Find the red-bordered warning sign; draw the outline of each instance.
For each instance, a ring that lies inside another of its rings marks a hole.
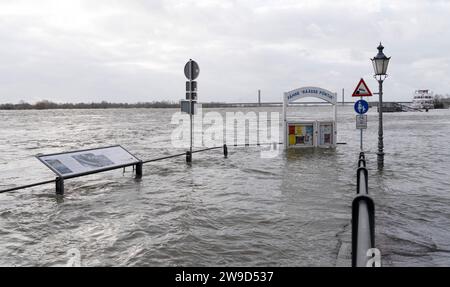
[[[352,95],[352,97],[361,97],[372,96],[372,94],[370,90],[363,79],[361,77],[361,79],[358,84],[355,90]]]

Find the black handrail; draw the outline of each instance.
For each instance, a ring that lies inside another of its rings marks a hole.
[[[145,163],[154,162],[156,161],[168,159],[181,156],[183,156],[187,153],[179,153],[181,154],[177,154],[163,157],[151,159],[142,161],[145,165]]]
[[[359,156],[357,174],[357,194],[352,203],[352,267],[366,267],[367,263],[370,258],[367,253],[370,249],[375,248],[375,210],[374,203],[368,192],[368,173],[366,166],[365,156],[363,152]]]
[[[7,189],[3,190],[0,190],[0,193],[2,193],[19,190],[22,189],[33,187],[46,184],[53,183],[57,180],[55,179],[51,180],[50,180],[34,183],[30,184]]]
[[[223,148],[222,146],[215,146],[217,147],[212,147],[199,150],[194,151],[191,153],[195,153],[207,151],[216,149]]]

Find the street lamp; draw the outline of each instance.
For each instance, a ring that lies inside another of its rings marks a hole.
[[[377,49],[378,49],[378,53],[372,60],[373,67],[375,73],[374,78],[378,81],[379,85],[379,104],[378,108],[379,116],[379,120],[378,143],[378,150],[377,157],[378,169],[382,169],[384,165],[383,138],[383,118],[382,101],[382,97],[383,93],[382,86],[383,82],[387,76],[386,71],[387,73],[387,68],[389,63],[390,57],[386,57],[386,56],[383,52],[384,47],[380,44]]]

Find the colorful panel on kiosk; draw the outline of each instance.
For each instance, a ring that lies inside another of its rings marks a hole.
[[[290,134],[289,137],[289,144],[291,145],[295,145],[296,143],[296,139],[294,134]]]
[[[289,135],[291,135],[295,134],[295,126],[293,125],[289,125]]]

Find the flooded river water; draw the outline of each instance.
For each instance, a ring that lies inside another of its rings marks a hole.
[[[221,149],[194,154],[192,166],[188,166],[183,157],[145,164],[141,181],[134,180],[130,167],[125,172],[118,170],[67,180],[64,199],[56,198],[53,184],[8,193],[0,194],[0,266],[54,266],[67,264],[69,249],[79,250],[83,266],[335,266],[343,240],[349,242],[351,203],[356,191],[356,167],[359,150],[359,133],[355,128],[355,115],[352,106],[338,107],[338,142],[345,143],[334,149],[308,150],[283,152],[272,158],[262,158],[259,147],[229,147],[229,158],[224,158]],[[369,191],[375,202],[376,212],[376,245],[381,250],[383,266],[450,266],[450,110],[432,110],[426,112],[386,113],[384,129],[385,169],[380,173],[376,168],[377,130],[377,113],[375,108],[369,112],[369,127],[365,134],[365,147],[369,173]],[[171,134],[175,126],[170,124],[174,109],[107,109],[92,110],[0,111],[0,189],[54,178],[54,174],[33,157],[39,153],[50,153],[120,144],[143,160],[185,151],[171,146]],[[299,114],[326,115],[326,107],[299,108]],[[282,111],[278,108],[244,108],[242,112]],[[230,109],[205,109],[223,114],[238,110]]]

